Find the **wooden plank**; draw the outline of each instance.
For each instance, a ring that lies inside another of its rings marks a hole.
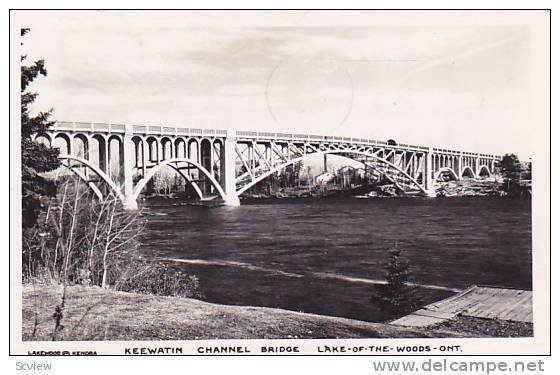
[[[481,287],[473,286],[455,295],[443,300],[435,302],[411,314],[396,320],[390,323],[397,325],[423,327],[443,322],[451,319],[460,314],[467,316],[489,319],[497,319],[509,321],[532,322],[533,315],[532,306],[532,291],[487,287]]]
[[[486,294],[487,298],[478,305],[464,312],[463,315],[492,319],[520,321],[532,321],[527,318],[532,317],[532,293],[528,291],[513,290],[509,289],[487,288],[480,288],[480,291]]]
[[[521,316],[524,309],[525,296],[521,295],[518,295],[517,298],[511,298],[508,302],[503,305],[496,308],[496,313],[497,317],[503,320],[519,320],[519,316]]]
[[[407,326],[423,327],[432,325],[444,322],[454,317],[455,315],[435,313],[435,315],[433,311],[422,309],[401,318],[394,321],[390,324],[396,325]]]

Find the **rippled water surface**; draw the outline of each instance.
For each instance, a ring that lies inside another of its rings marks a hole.
[[[383,278],[383,265],[387,260],[387,250],[397,245],[410,261],[413,282],[424,285],[424,301],[428,302],[450,295],[452,291],[472,285],[491,285],[527,289],[531,289],[531,200],[465,197],[442,199],[414,198],[380,199],[304,199],[246,202],[240,207],[213,207],[190,205],[173,200],[145,202],[145,214],[148,218],[148,227],[143,242],[143,252],[155,257],[169,259],[175,264],[198,276],[206,300],[219,303],[279,307],[295,310],[374,321],[381,320],[380,312],[370,301],[373,284]]]

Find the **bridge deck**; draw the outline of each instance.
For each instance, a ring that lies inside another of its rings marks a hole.
[[[458,315],[481,318],[532,323],[533,319],[532,302],[532,291],[474,286],[456,295],[426,306],[421,309],[390,323],[394,325],[414,327],[425,327],[444,322],[448,320],[452,319]]]
[[[399,143],[391,145],[384,141],[363,138],[326,135],[249,131],[237,130],[230,133],[239,141],[282,141],[313,142],[336,143],[375,146],[382,146],[388,149],[403,149],[424,152],[430,151],[430,147],[418,145]],[[136,125],[131,125],[133,134],[145,136],[149,135],[164,136],[225,137],[229,134],[227,130],[221,129],[207,129],[172,126]],[[122,134],[126,132],[127,124],[83,122],[56,121],[51,130],[58,131],[117,134]],[[436,154],[475,156],[499,160],[502,156],[490,154],[470,152],[435,147],[431,150]]]

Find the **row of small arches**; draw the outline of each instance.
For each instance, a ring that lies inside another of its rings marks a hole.
[[[470,166],[465,166],[460,173],[460,177],[462,178],[466,177],[471,178],[482,177],[486,176],[487,177],[491,175],[491,171],[487,165],[481,165],[476,173]],[[444,167],[436,171],[435,176],[435,180],[438,180],[441,176],[446,175],[450,176],[454,180],[458,180],[459,176],[456,171],[448,167]]]
[[[218,138],[200,138],[178,137],[174,139],[166,136],[157,137],[153,136],[133,136],[131,140],[135,148],[135,168],[143,165],[144,146],[146,148],[145,161],[153,163],[174,158],[188,158],[206,164],[210,163],[213,154],[223,152],[223,141]],[[123,153],[123,143],[124,139],[122,135],[109,135],[97,134],[89,135],[82,133],[70,134],[63,132],[56,133],[44,133],[36,135],[35,141],[59,149],[62,155],[71,155],[88,160],[105,171],[111,171],[111,160],[117,160],[122,163]]]
[[[459,164],[470,167],[475,166],[477,162],[477,158],[473,156],[447,155],[436,154],[432,156],[432,161],[433,169],[437,171],[444,168],[449,168],[453,169],[457,172],[459,168]],[[487,158],[479,158],[478,160],[479,168],[483,166],[487,167],[491,173],[495,168],[497,161]],[[462,171],[463,173],[465,169],[463,167]]]

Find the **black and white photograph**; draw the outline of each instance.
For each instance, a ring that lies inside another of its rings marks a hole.
[[[545,354],[550,350],[550,91],[550,14],[546,11],[407,10],[11,10],[10,15],[10,160],[11,174],[10,271],[11,351],[17,354],[101,354],[124,355],[400,355]]]

